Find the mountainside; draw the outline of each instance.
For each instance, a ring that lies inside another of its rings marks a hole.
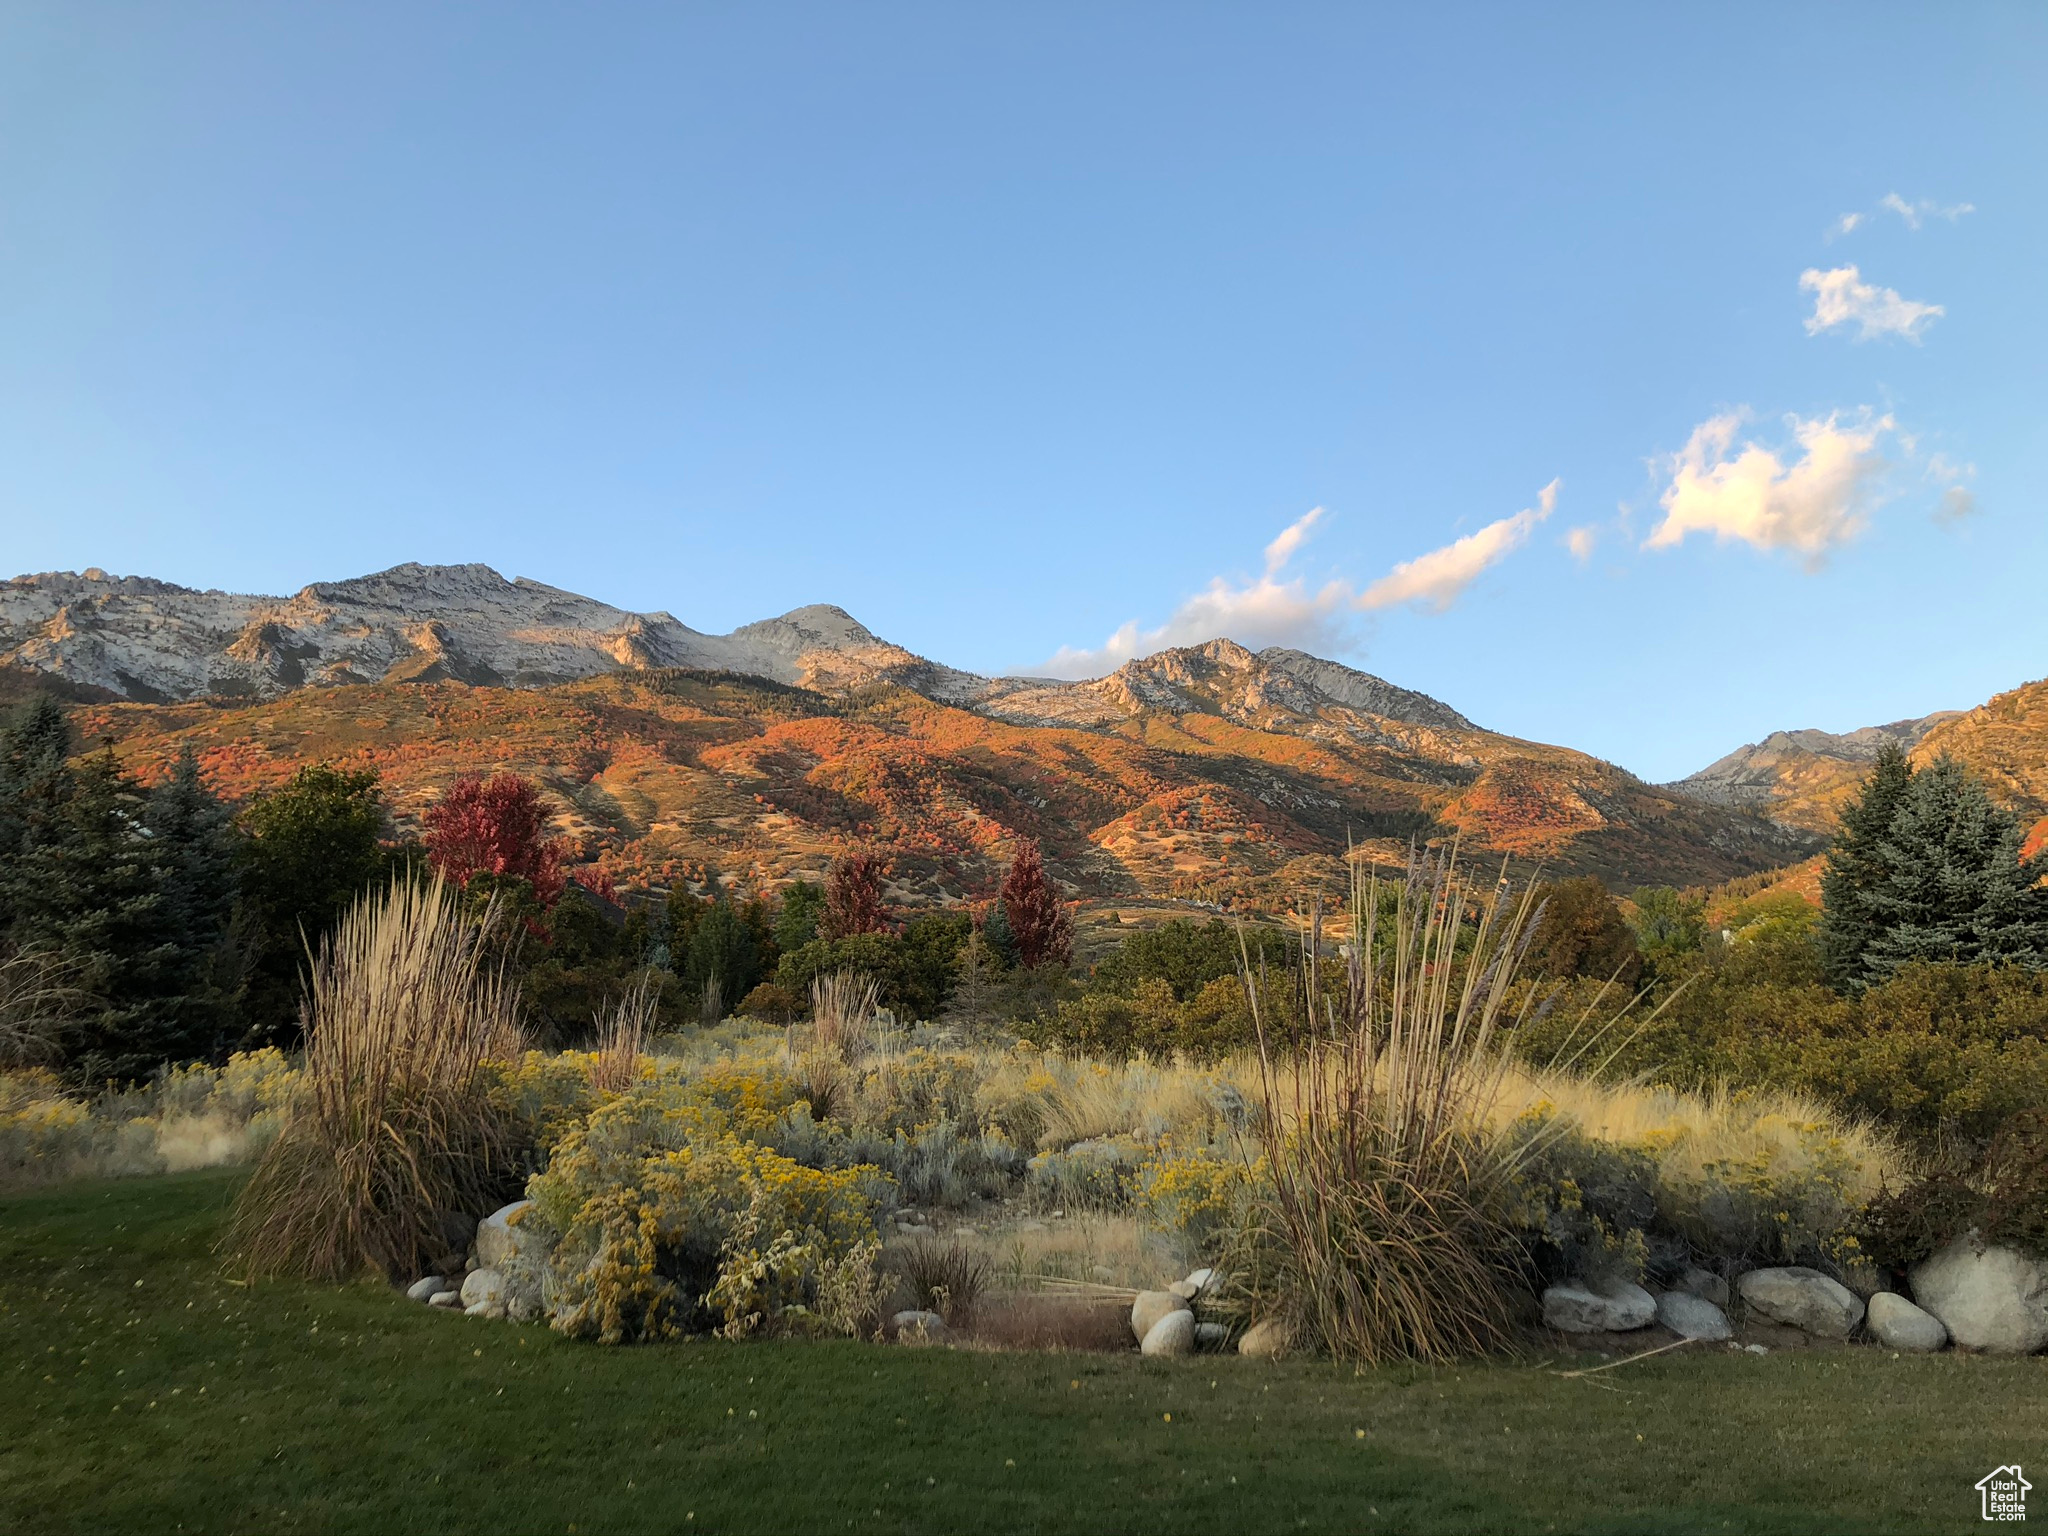
[[[1040,837],[1056,872],[1080,896],[1153,896],[1276,904],[1336,875],[1348,840],[1397,861],[1413,838],[1458,838],[1470,857],[1511,857],[1561,873],[1597,872],[1616,884],[1709,883],[1786,863],[1813,851],[1814,839],[1751,814],[1660,789],[1585,754],[1488,733],[1443,703],[1294,650],[1252,652],[1227,640],[1163,652],[1090,682],[983,678],[936,664],[879,639],[837,608],[814,607],[713,637],[662,614],[638,615],[479,567],[404,567],[357,581],[314,585],[289,600],[234,597],[100,575],[22,578],[0,589],[0,660],[100,697],[79,709],[78,727],[151,774],[191,741],[210,779],[235,796],[279,782],[306,761],[376,767],[400,819],[409,822],[457,775],[506,767],[540,780],[584,857],[622,880],[701,880],[708,869],[760,884],[819,872],[837,850],[870,839],[890,851],[902,901],[987,892],[1019,835]]]
[[[866,677],[920,660],[883,642],[836,607],[807,607],[721,635],[699,634],[665,613],[635,614],[529,580],[508,581],[487,566],[406,566],[351,580],[309,585],[288,599],[196,590],[144,578],[112,577],[99,570],[18,577],[0,586],[0,664],[41,672],[128,699],[162,702],[208,697],[273,697],[300,687],[386,681],[458,681],[489,686],[538,687],[618,670],[675,667],[732,670],[790,683],[843,671]]]
[[[1924,717],[1838,734],[1809,729],[1773,732],[1758,743],[1748,744],[1667,788],[1703,801],[1760,811],[1784,823],[1822,833],[1831,833],[1840,801],[1865,777],[1883,745],[1893,741],[1910,752],[1936,726],[1959,715],[1960,711],[1941,711]]]
[[[1885,741],[1897,741],[1917,765],[1945,753],[1958,759],[1985,779],[1994,797],[2033,825],[2036,842],[2048,834],[2048,679],[2007,691],[1969,711],[1949,711],[1838,735],[1809,730],[1773,733],[1760,743],[1747,746],[1667,788],[1703,802],[1751,809],[1789,827],[1831,836],[1841,804],[1856,792]]]

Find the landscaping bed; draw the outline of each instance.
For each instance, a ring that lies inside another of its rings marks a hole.
[[[710,1340],[595,1350],[543,1328],[498,1326],[409,1304],[388,1286],[231,1281],[213,1254],[239,1176],[214,1172],[52,1188],[0,1201],[0,1527],[25,1530],[341,1531],[924,1530],[1151,1531],[1438,1530],[1937,1531],[1977,1524],[1976,1480],[1997,1465],[2041,1459],[2048,1411],[2048,1359],[1939,1355],[1901,1358],[1847,1345],[1756,1355],[1695,1346],[1586,1377],[1598,1354],[1533,1353],[1455,1367],[1360,1370],[1319,1362],[956,1349],[880,1349],[852,1342]]]

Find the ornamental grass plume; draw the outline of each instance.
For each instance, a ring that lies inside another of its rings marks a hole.
[[[455,889],[438,876],[428,883],[398,877],[384,893],[365,892],[318,947],[302,1004],[306,1082],[285,1124],[237,1200],[227,1242],[234,1263],[246,1272],[337,1280],[374,1270],[397,1278],[448,1257],[447,1217],[492,1209],[515,1179],[509,1123],[494,1096],[486,1062],[515,1059],[522,1048],[516,985],[485,963],[495,907],[479,922],[467,915]]]
[[[595,1047],[590,1067],[590,1083],[601,1093],[615,1094],[624,1092],[635,1080],[646,1036],[657,1020],[659,991],[653,970],[645,971],[610,1011],[597,1019]]]
[[[834,1057],[848,1065],[855,1065],[870,1052],[874,1043],[879,987],[874,979],[862,973],[842,970],[817,977],[812,984],[813,1020],[813,1044],[817,1051]]]
[[[1508,991],[1537,915],[1531,890],[1513,894],[1504,879],[1482,892],[1460,879],[1453,854],[1417,860],[1390,892],[1353,862],[1347,932],[1338,975],[1327,973],[1318,907],[1288,996],[1245,956],[1244,977],[1258,1048],[1258,1096],[1250,1137],[1270,1170],[1235,1267],[1247,1277],[1254,1312],[1284,1314],[1305,1343],[1363,1364],[1401,1358],[1441,1362],[1508,1344],[1518,1264],[1505,1202],[1512,1173],[1527,1149],[1490,1125],[1508,1061],[1497,1037],[1510,1025]]]

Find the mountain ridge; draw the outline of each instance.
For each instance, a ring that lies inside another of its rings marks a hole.
[[[635,614],[481,566],[408,566],[275,599],[208,593],[99,572],[20,579],[0,587],[0,663],[105,695],[80,707],[81,735],[108,740],[145,775],[192,745],[210,778],[236,797],[276,784],[308,760],[376,768],[404,824],[460,774],[509,768],[541,783],[563,831],[617,878],[656,880],[738,861],[761,882],[815,872],[834,850],[877,839],[896,851],[910,893],[937,900],[986,886],[1020,836],[1041,838],[1057,873],[1080,895],[1192,893],[1270,901],[1339,879],[1347,845],[1398,862],[1413,837],[1620,883],[1710,883],[1792,862],[1817,846],[1811,834],[1663,790],[1580,751],[1488,733],[1446,703],[1284,646],[1255,653],[1227,638],[1157,652],[1090,681],[979,677],[893,646],[837,607],[816,604],[715,637],[662,614]]]

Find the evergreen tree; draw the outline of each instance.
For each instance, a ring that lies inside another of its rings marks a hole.
[[[1914,961],[1996,962],[2048,968],[2048,895],[2038,884],[2048,869],[2048,857],[2021,858],[2023,832],[2016,817],[1992,803],[1983,783],[1956,760],[1945,755],[1913,776],[1877,849],[1878,878],[1860,894],[1877,929],[1864,953],[1864,980],[1886,978]]]
[[[691,937],[682,976],[687,996],[702,997],[714,982],[722,1005],[734,1005],[754,987],[760,977],[760,957],[754,932],[732,902],[720,900],[707,904]]]
[[[991,904],[982,928],[982,936],[988,948],[991,963],[999,969],[1012,969],[1019,963],[1018,948],[1004,904],[999,900]]]
[[[798,880],[786,887],[782,893],[774,931],[775,944],[780,953],[791,953],[817,938],[824,909],[825,894],[822,885]]]
[[[237,924],[240,865],[232,812],[203,784],[193,750],[188,743],[166,779],[149,792],[143,815],[160,871],[164,927],[178,953],[176,987],[185,1017],[180,1032],[209,1050],[225,1042],[233,1028],[255,942],[248,914]]]
[[[1902,748],[1890,741],[1882,747],[1871,774],[1856,797],[1841,812],[1840,827],[1823,872],[1820,941],[1824,971],[1831,985],[1843,992],[1859,991],[1877,977],[1869,962],[1869,951],[1882,927],[1870,904],[1868,892],[1887,881],[1890,871],[1886,846],[1891,827],[1916,775]]]
[[[160,1064],[205,1050],[212,1042],[195,1037],[183,1003],[181,959],[167,919],[160,868],[141,819],[143,799],[106,753],[77,768],[66,767],[46,783],[48,798],[32,809],[28,832],[9,868],[10,937],[20,949],[63,955],[92,1002],[62,1045],[71,1074],[84,1081],[131,1080],[146,1076]]]
[[[386,822],[377,773],[319,765],[303,767],[287,784],[258,798],[240,818],[248,837],[241,846],[242,888],[253,915],[257,939],[247,1007],[250,1041],[289,1039],[296,1029],[300,974],[308,953],[349,904],[386,873],[388,862],[380,843]]]

